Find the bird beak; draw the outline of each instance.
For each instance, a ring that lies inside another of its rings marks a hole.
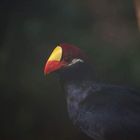
[[[61,63],[62,54],[62,50],[61,46],[57,46],[53,51],[47,61],[45,65],[44,72],[45,75],[57,70],[61,68],[63,64],[64,63]]]

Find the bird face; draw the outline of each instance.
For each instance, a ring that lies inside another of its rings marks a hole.
[[[62,45],[57,46],[52,52],[45,65],[44,72],[44,74],[48,74],[55,71],[66,68],[70,67],[75,64],[79,62],[83,63],[85,61],[86,57],[86,55],[78,48],[72,45],[64,44],[60,44]]]

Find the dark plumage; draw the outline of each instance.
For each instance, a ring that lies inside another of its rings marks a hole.
[[[78,52],[72,53],[75,49],[75,47],[65,44],[60,45],[62,48],[64,54],[67,52],[67,57],[69,57],[69,61],[66,61],[64,66],[54,71],[59,74],[62,86],[63,86],[67,96],[67,102],[69,115],[75,125],[81,129],[82,131],[95,140],[140,140],[140,93],[134,90],[123,87],[111,85],[99,84],[94,81],[94,75],[91,67],[88,60],[85,56],[85,54],[80,51],[80,55]],[[64,61],[66,59],[62,57],[60,61]],[[66,50],[71,50],[69,56],[69,52]]]

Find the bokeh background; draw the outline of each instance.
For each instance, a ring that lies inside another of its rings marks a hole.
[[[68,117],[65,96],[60,87],[59,81],[55,75],[49,75],[45,77],[43,73],[44,65],[47,58],[54,47],[60,43],[64,42],[77,45],[88,54],[92,61],[95,69],[96,81],[127,86],[140,89],[140,28],[140,4],[139,0],[58,0],[1,0],[0,3],[0,90],[0,140],[90,140],[90,139],[73,126]]]

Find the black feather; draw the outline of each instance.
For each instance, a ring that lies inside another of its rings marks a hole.
[[[94,81],[94,77],[91,66],[85,63],[80,63],[80,62],[71,66],[59,71],[60,78],[63,82],[62,83],[63,86],[67,95],[67,99],[68,109],[69,115],[75,125],[78,127],[89,136],[96,140],[140,140],[140,93],[134,90],[123,87],[110,85],[98,84]]]

